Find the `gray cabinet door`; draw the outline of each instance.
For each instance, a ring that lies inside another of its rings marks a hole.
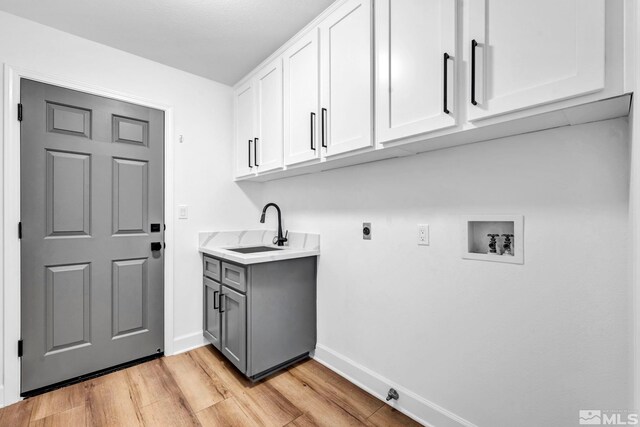
[[[246,317],[246,297],[226,286],[222,286],[222,298],[221,305],[222,318],[221,349],[223,353],[241,372],[245,373],[246,369],[246,344],[247,340]]]
[[[152,251],[150,243],[163,241],[163,216],[164,112],[28,80],[21,80],[21,97],[24,113],[21,125],[21,217],[23,228],[21,248],[21,331],[24,345],[21,391],[25,392],[151,355],[163,351],[164,291],[162,250]],[[152,231],[152,222],[161,225]]]
[[[204,279],[204,303],[203,318],[204,322],[203,327],[204,335],[212,344],[215,348],[220,349],[220,323],[221,323],[219,306],[220,302],[220,297],[221,285],[214,281],[206,277]]]

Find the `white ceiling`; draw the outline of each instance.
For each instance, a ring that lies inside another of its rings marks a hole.
[[[0,10],[94,41],[223,83],[232,85],[268,56],[334,1],[331,0],[0,0]]]

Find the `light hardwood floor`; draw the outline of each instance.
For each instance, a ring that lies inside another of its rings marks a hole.
[[[0,410],[0,426],[253,426],[349,426],[356,425],[379,426],[418,426],[418,424],[313,360],[307,360],[260,382],[252,383],[244,377],[210,345],[175,356],[162,358],[28,399]]]

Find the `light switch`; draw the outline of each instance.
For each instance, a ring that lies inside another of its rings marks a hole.
[[[179,219],[188,219],[188,206],[186,205],[179,205],[178,208],[179,213],[178,214]]]

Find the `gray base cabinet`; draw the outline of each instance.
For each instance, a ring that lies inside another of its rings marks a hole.
[[[246,302],[246,296],[226,286],[222,287],[221,323],[222,327],[221,342],[221,351],[238,369],[245,372],[247,363],[246,345],[247,335]]]
[[[204,287],[203,333],[206,339],[250,379],[257,380],[304,357],[316,348],[316,256],[243,266],[204,255]]]
[[[204,335],[216,348],[220,349],[220,334],[221,330],[220,326],[221,320],[219,313],[220,292],[221,288],[220,284],[206,277],[204,279],[204,323],[203,327]]]

